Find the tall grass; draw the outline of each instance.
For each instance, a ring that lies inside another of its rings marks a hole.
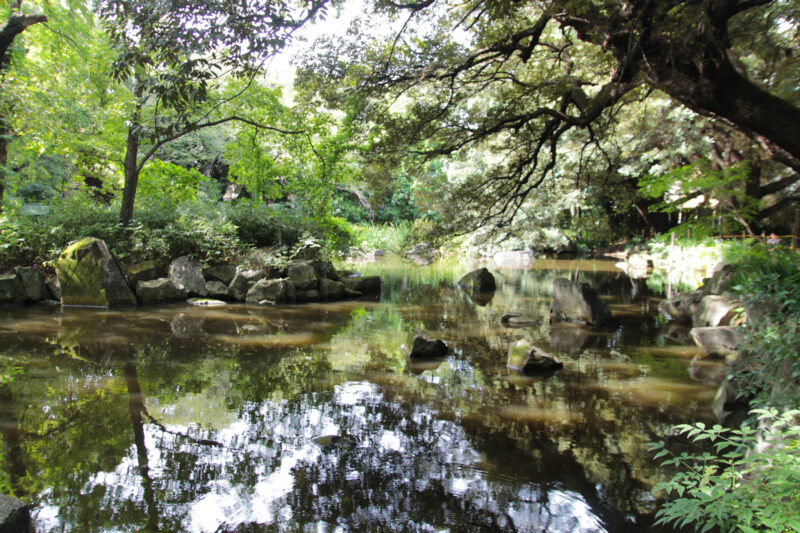
[[[412,228],[411,222],[406,221],[377,225],[372,225],[352,224],[353,232],[361,248],[367,250],[379,249],[396,254],[400,252],[406,244]]]

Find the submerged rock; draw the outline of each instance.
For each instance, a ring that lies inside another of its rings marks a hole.
[[[547,374],[563,368],[563,363],[553,356],[533,345],[525,339],[510,344],[507,361],[507,366],[510,370],[527,374]]]
[[[600,299],[595,290],[587,283],[571,281],[565,278],[559,278],[554,281],[553,292],[553,301],[550,307],[550,322],[567,321],[598,325],[606,324],[612,321],[612,315],[606,303]]]
[[[109,307],[124,306],[136,306],[136,298],[127,283],[115,259],[102,240],[94,238],[85,238],[71,245],[62,252],[57,261],[56,268],[61,290],[61,301],[63,306]]]

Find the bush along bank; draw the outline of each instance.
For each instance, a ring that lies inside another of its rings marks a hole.
[[[187,301],[196,305],[211,305],[234,301],[257,305],[272,305],[298,302],[329,301],[380,293],[381,281],[379,277],[337,272],[329,260],[321,258],[285,261],[266,252],[250,254],[249,265],[237,265],[226,263],[204,265],[186,256],[178,257],[167,264],[151,261],[130,265],[124,272],[104,241],[89,237],[71,244],[59,256],[56,262],[56,276],[46,280],[36,268],[17,268],[15,272],[0,276],[0,304],[17,304],[41,301],[57,301],[66,306],[99,307],[119,307]]]
[[[800,332],[800,256],[793,250],[754,245],[734,248],[726,256],[726,265],[692,295],[681,296],[664,302],[661,309],[674,318],[693,322],[692,336],[706,351],[724,356],[727,362],[726,376],[719,388],[715,402],[715,414],[729,426],[718,424],[708,427],[701,423],[676,427],[676,432],[707,448],[703,452],[674,454],[663,441],[650,444],[664,467],[676,473],[667,481],[656,487],[671,497],[658,511],[658,522],[681,526],[691,524],[698,530],[706,531],[716,527],[723,531],[800,531],[800,370],[800,356],[797,339]],[[725,417],[736,404],[750,407],[749,418]]]

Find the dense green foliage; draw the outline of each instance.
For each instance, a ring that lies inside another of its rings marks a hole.
[[[677,432],[688,437],[699,445],[709,443],[714,451],[699,454],[683,453],[674,456],[666,447],[663,441],[651,445],[656,459],[668,456],[661,465],[680,468],[680,472],[666,482],[660,484],[655,488],[677,496],[660,507],[658,523],[673,524],[680,527],[689,524],[704,532],[716,527],[724,532],[739,531],[750,533],[757,531],[800,531],[800,426],[797,422],[800,410],[792,410],[779,414],[774,410],[754,410],[759,423],[770,428],[769,442],[762,443],[759,450],[752,449],[759,437],[759,430],[746,425],[732,431],[717,424],[710,428],[701,423],[676,426]]]

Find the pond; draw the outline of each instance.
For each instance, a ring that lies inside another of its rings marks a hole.
[[[660,476],[646,443],[663,438],[672,424],[710,420],[714,387],[691,379],[687,370],[697,349],[685,343],[686,331],[658,321],[657,298],[606,261],[536,261],[529,269],[492,269],[499,285],[492,300],[478,304],[453,283],[473,265],[440,263],[426,268],[375,264],[366,268],[385,279],[380,299],[272,307],[233,305],[209,309],[178,305],[130,310],[92,310],[39,306],[0,309],[0,421],[3,468],[0,491],[31,501],[37,531],[255,532],[260,531],[653,531],[652,514],[656,504],[649,491]],[[607,301],[615,317],[614,325],[596,330],[574,325],[548,325],[547,314],[553,281],[560,276],[590,282]],[[509,344],[523,338],[562,359],[565,367],[549,378],[514,374],[505,366]],[[415,327],[447,342],[451,351],[442,361],[411,363],[400,348],[410,343]],[[523,328],[504,328],[499,318],[512,310],[543,318],[541,324]]]

